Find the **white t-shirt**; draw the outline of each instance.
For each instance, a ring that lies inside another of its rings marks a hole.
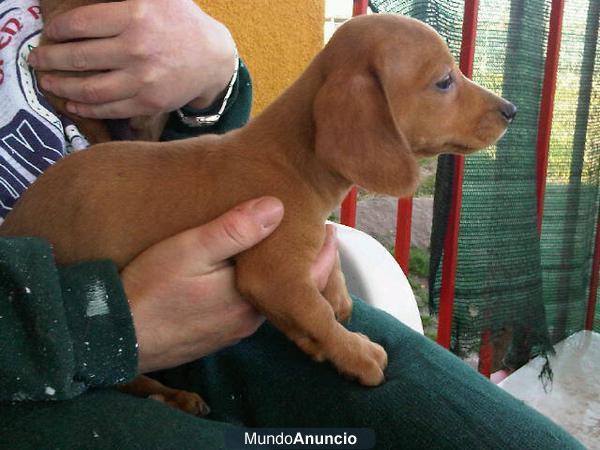
[[[10,211],[13,205],[22,193],[47,167],[70,152],[86,148],[89,144],[69,119],[57,116],[39,91],[32,69],[27,64],[27,57],[32,48],[38,45],[43,24],[37,0],[0,0],[0,224]]]

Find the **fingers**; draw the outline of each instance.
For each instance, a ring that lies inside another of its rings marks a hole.
[[[326,235],[324,243],[317,257],[316,261],[311,268],[311,275],[313,280],[321,292],[324,289],[335,264],[337,253],[337,241],[335,227],[328,224],[326,227]]]
[[[273,197],[264,197],[246,202],[229,211],[208,224],[183,232],[164,242],[170,245],[173,256],[172,260],[182,273],[186,273],[191,276],[201,273],[207,273],[223,266],[224,261],[239,253],[252,247],[272,233],[279,224],[283,217],[283,205],[279,200]]]
[[[32,50],[28,58],[28,62],[34,69],[43,70],[84,71],[116,69],[126,66],[131,57],[119,39],[110,38],[98,40],[94,39],[74,42],[70,42],[39,47]]]
[[[70,10],[57,16],[46,26],[45,31],[46,35],[51,39],[57,41],[67,41],[76,39],[110,37],[119,35],[126,29],[131,19],[128,2],[112,2],[110,3],[102,3],[78,7]],[[103,20],[97,20],[100,16]]]
[[[130,98],[136,95],[138,88],[138,84],[134,78],[128,73],[124,71],[110,71],[82,77],[69,77],[46,74],[42,75],[40,82],[43,89],[63,98],[70,100],[87,104],[96,104],[107,103]]]

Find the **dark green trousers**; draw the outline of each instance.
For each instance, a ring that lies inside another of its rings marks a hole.
[[[341,378],[330,365],[312,362],[273,327],[265,325],[254,336],[235,346],[193,363],[160,374],[160,378],[172,386],[200,392],[213,409],[209,419],[198,419],[152,400],[135,398],[112,389],[94,390],[69,401],[8,403],[0,405],[0,448],[27,449],[31,448],[198,449],[223,449],[223,432],[232,426],[267,427],[368,427],[375,430],[378,449],[538,449],[542,450],[583,448],[572,437],[550,421],[502,391],[438,345],[407,328],[390,316],[357,300],[349,328],[362,331],[384,346],[390,355],[386,383],[376,388],[366,388]]]

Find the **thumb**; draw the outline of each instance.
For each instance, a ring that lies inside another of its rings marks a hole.
[[[225,260],[254,246],[273,232],[282,220],[284,210],[281,201],[273,197],[261,197],[241,204],[214,220],[204,225],[183,232],[169,239],[172,245],[172,249],[177,256],[177,264],[184,273],[194,274],[207,272],[221,266]]]

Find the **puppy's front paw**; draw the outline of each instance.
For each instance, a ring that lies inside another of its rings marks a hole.
[[[359,370],[358,377],[359,382],[366,386],[376,386],[381,384],[385,381],[384,370],[387,366],[388,360],[387,354],[382,346],[369,340],[367,336],[360,333],[355,333],[359,338],[363,340],[363,347],[361,347],[362,359],[358,366],[362,370]]]
[[[192,415],[205,416],[210,413],[210,408],[202,398],[201,396],[195,393],[181,390],[176,390],[172,393],[164,394],[165,393],[149,395],[149,398],[156,400],[174,407]]]
[[[376,386],[381,384],[385,381],[384,370],[387,366],[387,354],[383,347],[369,340],[368,337],[360,333],[348,333],[346,342],[342,343],[336,355],[332,360],[334,364],[342,374],[350,378],[358,380],[362,385],[369,386]]]

